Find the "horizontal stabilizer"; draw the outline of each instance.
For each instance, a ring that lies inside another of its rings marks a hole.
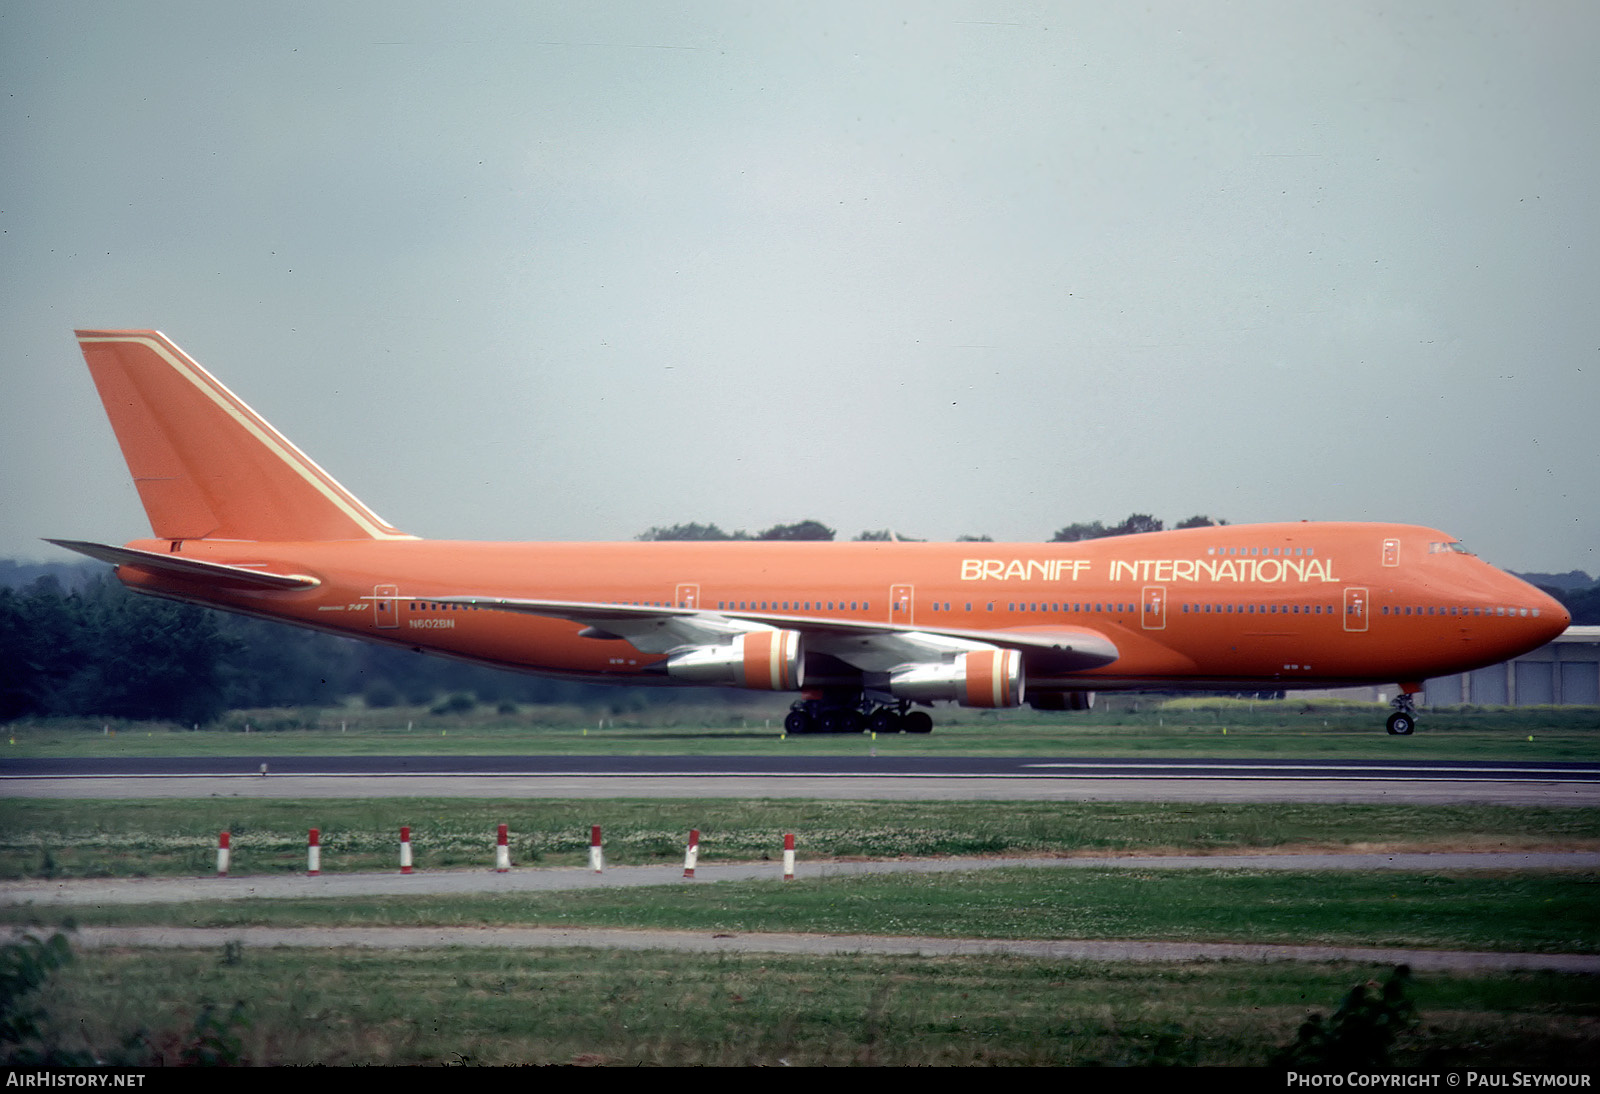
[[[280,590],[313,588],[321,584],[317,578],[304,575],[285,575],[240,566],[209,562],[167,553],[160,553],[81,541],[47,539],[53,544],[117,566],[129,566],[215,584]]]

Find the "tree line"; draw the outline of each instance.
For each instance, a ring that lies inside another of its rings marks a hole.
[[[69,591],[51,574],[19,590],[0,588],[0,722],[28,716],[76,716],[174,721],[185,725],[208,724],[230,709],[330,706],[356,695],[373,707],[430,704],[449,696],[472,696],[472,703],[551,703],[606,704],[613,710],[636,709],[652,701],[682,701],[682,695],[641,688],[620,689],[555,680],[468,664],[129,592],[106,571]]]
[[[690,523],[651,528],[635,538],[642,541],[732,541],[749,540],[772,541],[834,541],[836,531],[819,521],[809,519],[790,524],[779,524],[753,535],[745,531],[726,532],[714,523]],[[1134,513],[1120,523],[1108,526],[1099,521],[1071,524],[1057,531],[1048,542],[1074,542],[1091,539],[1161,531],[1166,528],[1164,522],[1148,514]],[[887,529],[861,531],[853,541],[882,541],[923,542],[918,539],[898,535]],[[1227,525],[1227,520],[1216,520],[1204,515],[1196,515],[1175,524],[1174,529],[1221,525]],[[992,542],[992,536],[964,534],[956,538],[962,542]]]

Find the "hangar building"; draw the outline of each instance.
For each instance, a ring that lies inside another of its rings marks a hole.
[[[1426,680],[1424,702],[1432,707],[1465,703],[1489,706],[1532,706],[1537,705],[1600,706],[1600,626],[1572,626],[1545,646],[1512,660],[1467,673]]]

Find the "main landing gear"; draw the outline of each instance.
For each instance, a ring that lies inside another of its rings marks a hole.
[[[1386,725],[1387,731],[1390,735],[1412,735],[1416,726],[1416,714],[1412,692],[1403,691],[1390,702],[1396,711],[1388,717]]]
[[[813,733],[853,734],[868,730],[876,734],[932,732],[932,719],[926,712],[909,710],[910,702],[902,701],[892,705],[874,703],[861,695],[853,700],[831,701],[824,699],[806,699],[795,702],[784,722],[786,733],[793,735]]]

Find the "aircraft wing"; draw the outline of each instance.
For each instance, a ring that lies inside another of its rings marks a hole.
[[[162,553],[81,541],[46,539],[50,543],[116,566],[129,566],[229,586],[282,590],[314,588],[320,584],[319,579],[307,575],[279,574],[249,567],[210,562],[172,553]]]
[[[415,599],[564,619],[585,625],[584,636],[599,639],[625,639],[645,654],[663,654],[690,646],[726,644],[739,634],[771,630],[790,630],[804,635],[807,650],[829,654],[864,672],[885,672],[904,664],[947,660],[959,653],[998,648],[1018,650],[1031,671],[1061,673],[1098,667],[1115,661],[1120,653],[1110,638],[1093,629],[1068,625],[1023,627],[1003,630],[977,630],[882,623],[834,618],[799,617],[773,613],[582,602],[461,596],[417,597]]]

